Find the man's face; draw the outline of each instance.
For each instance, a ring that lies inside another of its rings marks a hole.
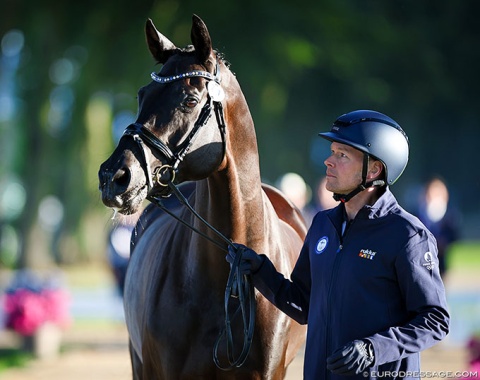
[[[332,142],[331,147],[331,154],[324,162],[326,166],[326,189],[334,193],[343,194],[348,194],[360,185],[362,181],[363,157],[363,152],[347,145],[335,142]]]

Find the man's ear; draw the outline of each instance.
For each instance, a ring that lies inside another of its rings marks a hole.
[[[377,160],[373,160],[372,162],[371,160],[370,168],[368,172],[368,179],[373,180],[380,178],[381,178],[384,167],[381,161]]]

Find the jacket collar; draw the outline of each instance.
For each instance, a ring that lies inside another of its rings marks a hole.
[[[365,205],[356,215],[355,219],[376,219],[384,216],[390,213],[394,209],[398,207],[398,203],[395,197],[391,192],[387,185],[384,192],[380,197],[373,205]],[[326,212],[328,216],[337,229],[341,229],[341,225],[345,219],[345,203],[340,203],[339,205],[332,209]]]

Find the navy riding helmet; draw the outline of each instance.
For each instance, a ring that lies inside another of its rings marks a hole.
[[[409,154],[409,146],[408,137],[399,124],[389,117],[379,112],[368,110],[357,110],[340,116],[334,122],[330,132],[319,133],[320,136],[330,141],[349,145],[382,162],[385,168],[386,175],[385,178],[388,185],[392,185],[400,177],[407,165]]]

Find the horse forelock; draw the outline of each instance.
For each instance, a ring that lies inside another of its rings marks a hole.
[[[168,60],[165,62],[164,66],[172,62],[174,57],[178,59],[178,58],[191,57],[195,57],[195,47],[192,45],[188,45],[183,48],[176,48],[172,53]],[[212,50],[214,60],[210,62],[213,66],[217,62],[222,65],[223,62],[224,67],[230,70],[231,63],[226,60],[224,53],[216,49]],[[209,69],[205,65],[205,63],[200,62],[198,63],[206,69]]]

